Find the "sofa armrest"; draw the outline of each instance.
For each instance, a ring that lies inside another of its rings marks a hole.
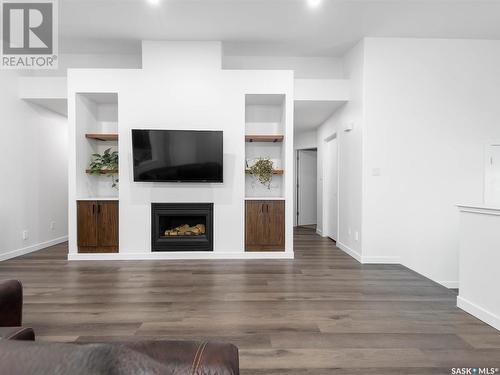
[[[239,357],[238,348],[231,344],[227,344],[211,342],[175,341],[139,341],[120,344],[137,352],[144,354],[168,367],[174,375],[188,374],[205,375],[213,374],[224,375],[239,375]]]
[[[18,327],[0,327],[0,340],[14,340],[31,341],[35,341],[35,336],[34,332],[32,328]]]
[[[0,283],[0,327],[18,327],[22,325],[22,311],[23,299],[22,286],[20,282],[16,280],[12,280]]]

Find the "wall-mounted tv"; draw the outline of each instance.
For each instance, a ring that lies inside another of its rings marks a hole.
[[[219,183],[223,182],[223,131],[196,131],[174,130],[153,130],[133,129],[132,134],[134,181],[139,182],[202,182]]]

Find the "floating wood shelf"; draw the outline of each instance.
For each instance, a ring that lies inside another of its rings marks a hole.
[[[274,171],[273,169],[273,174],[276,175],[282,175],[284,174],[284,170],[280,169],[275,169]],[[250,173],[250,170],[248,169],[244,170],[247,172],[245,173]]]
[[[101,169],[100,174],[117,174],[120,172],[117,170],[113,170],[109,169],[111,170],[102,170]],[[87,169],[86,172],[88,174],[93,174],[91,170],[89,169]]]
[[[245,137],[245,141],[248,142],[272,142],[274,143],[279,142],[283,142],[284,136],[282,135],[246,135]]]
[[[101,141],[118,141],[118,134],[114,133],[101,133],[103,134],[95,133],[87,133],[86,136],[87,139],[89,139]]]

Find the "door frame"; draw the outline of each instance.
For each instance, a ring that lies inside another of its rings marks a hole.
[[[310,148],[295,149],[296,154],[295,187],[295,191],[296,195],[295,200],[296,207],[295,208],[295,214],[296,226],[298,227],[300,226],[299,221],[299,213],[300,215],[299,206],[300,201],[299,192],[300,185],[299,180],[299,175],[300,169],[299,156],[301,151],[316,151],[318,157],[318,148],[316,147],[308,147]],[[318,165],[318,160],[316,157],[316,169]],[[317,188],[317,180],[316,182],[316,190]],[[317,197],[316,199],[316,206],[317,204]]]
[[[326,234],[327,215],[327,211],[325,208],[325,200],[326,194],[325,177],[327,172],[325,160],[325,155],[323,155],[322,172],[323,177],[322,180],[322,198],[323,202],[322,209],[322,217],[323,227],[322,229],[323,233],[321,234],[323,237],[327,237],[337,242],[338,241],[340,224],[339,206],[340,198],[340,145],[339,136],[337,130],[331,134],[323,139],[323,147],[326,152],[328,143],[336,139],[337,145],[337,151],[336,149],[337,157],[337,195],[337,211],[336,230],[337,238],[332,238]]]

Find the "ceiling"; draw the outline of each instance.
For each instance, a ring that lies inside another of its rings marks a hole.
[[[296,132],[303,132],[316,129],[320,125],[326,121],[337,109],[345,103],[345,101],[294,101],[294,128]]]
[[[66,52],[137,52],[142,39],[163,40],[223,40],[226,55],[340,56],[364,36],[381,37],[468,38],[500,39],[500,1],[463,0],[324,0],[317,9],[308,8],[306,0],[161,0],[160,5],[154,6],[145,0],[61,0],[60,5],[60,19],[61,51]]]

